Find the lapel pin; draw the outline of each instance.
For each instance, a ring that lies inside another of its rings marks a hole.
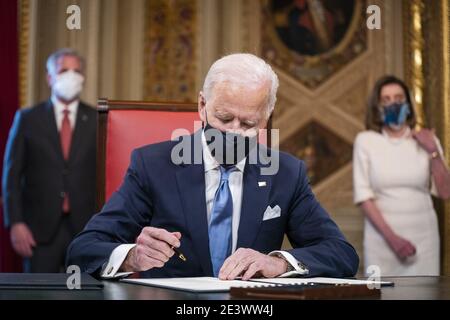
[[[259,187],[265,187],[266,185],[266,181],[259,181],[258,184]]]

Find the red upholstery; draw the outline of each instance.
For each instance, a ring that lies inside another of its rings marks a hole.
[[[199,119],[198,111],[187,111],[179,112],[147,110],[109,110],[108,115],[107,128],[106,151],[105,178],[105,201],[107,201],[113,192],[115,192],[120,185],[122,181],[129,163],[132,150],[138,147],[171,139],[172,133],[175,129],[182,128],[188,130],[191,134],[200,127],[198,122],[196,128],[194,128],[194,121]]]

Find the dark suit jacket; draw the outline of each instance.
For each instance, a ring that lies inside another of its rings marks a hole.
[[[10,226],[17,222],[24,222],[30,227],[37,242],[42,243],[48,242],[56,230],[62,215],[62,204],[64,193],[68,191],[71,211],[70,218],[76,232],[80,232],[95,211],[96,140],[96,110],[80,102],[78,109],[75,127],[72,138],[69,160],[64,161],[52,103],[48,100],[31,108],[17,111],[9,136],[5,154],[2,186],[3,188],[5,225]]]
[[[82,271],[96,274],[108,260],[111,253],[119,244],[134,243],[144,226],[152,226],[182,233],[180,249],[188,259],[185,263],[174,255],[163,268],[155,268],[143,273],[144,277],[212,276],[212,267],[210,259],[207,218],[205,199],[205,181],[203,164],[174,164],[171,160],[171,150],[177,142],[169,141],[143,147],[133,151],[129,168],[120,189],[113,194],[100,213],[94,216],[87,225],[83,232],[76,237],[69,247],[66,263],[79,265]],[[316,200],[310,188],[303,162],[285,153],[280,153],[279,171],[276,175],[268,176],[260,175],[261,161],[256,164],[246,163],[243,180],[243,193],[240,222],[238,233],[237,247],[251,248],[264,253],[280,249],[285,232],[294,248],[288,251],[310,269],[310,275],[343,276],[353,276],[357,271],[359,260],[354,248],[347,242],[337,226]],[[263,221],[263,214],[269,204],[272,208],[277,204],[281,209],[281,217]],[[201,133],[188,137],[201,149],[200,139],[191,139]],[[259,181],[265,181],[267,186],[258,186]]]

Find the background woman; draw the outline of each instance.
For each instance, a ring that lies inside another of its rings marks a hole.
[[[358,134],[355,141],[353,158],[354,202],[360,206],[365,216],[364,239],[364,256],[365,268],[371,265],[380,266],[381,276],[439,275],[440,257],[438,223],[430,194],[446,199],[450,198],[450,175],[443,158],[442,148],[433,131],[426,129],[415,131],[416,118],[408,88],[402,80],[392,76],[385,76],[378,80],[369,99],[366,122],[367,131]]]

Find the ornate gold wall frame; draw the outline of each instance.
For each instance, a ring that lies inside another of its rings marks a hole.
[[[450,0],[427,1],[423,0],[403,0],[404,12],[403,22],[405,51],[405,79],[413,90],[420,123],[423,126],[434,128],[438,137],[441,141],[447,163],[450,164],[450,47],[450,30],[449,26],[450,14]],[[450,203],[442,201],[435,201],[435,206],[438,212],[440,228],[442,260],[441,274],[450,276]],[[422,53],[419,58],[418,51]]]
[[[353,6],[353,10],[350,21],[342,38],[328,49],[316,54],[303,54],[288,47],[288,44],[282,38],[277,30],[277,26],[283,25],[283,14],[288,16],[288,13],[280,14],[271,10],[272,0],[265,0],[262,6],[262,34],[261,49],[263,57],[267,59],[272,64],[283,70],[307,87],[313,89],[319,86],[345,65],[352,61],[357,56],[364,52],[367,48],[367,29],[365,25],[366,10],[365,1],[354,1]],[[308,4],[317,3],[322,3],[317,0],[309,1],[305,0]]]
[[[414,106],[417,118],[417,128],[425,127],[426,123],[423,106],[424,94],[424,68],[423,64],[424,50],[424,30],[423,26],[424,22],[424,16],[425,4],[424,0],[403,0],[403,17],[405,34],[407,38],[404,44],[404,62],[406,67],[405,70],[405,78],[412,92],[415,104]]]
[[[28,92],[27,90],[29,78],[27,74],[28,64],[29,45],[30,35],[30,0],[20,0],[18,4],[19,12],[19,102],[21,107],[27,104],[27,98]]]
[[[450,14],[450,0],[440,0],[427,2],[428,10],[428,14],[425,26],[425,42],[433,41],[426,48],[425,80],[426,86],[424,104],[430,107],[427,116],[430,121],[430,125],[435,128],[444,148],[445,156],[448,166],[450,163],[450,43],[450,30],[449,26]],[[442,274],[446,275],[450,275],[450,205],[449,201],[440,201],[439,210],[442,257]]]

